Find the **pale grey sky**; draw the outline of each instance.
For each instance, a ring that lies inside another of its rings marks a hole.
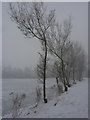
[[[12,22],[8,13],[8,3],[3,3],[2,9],[3,7],[2,20],[3,21],[2,28],[2,34],[3,38],[2,39],[3,47],[2,51],[3,55],[3,65],[6,66],[11,65],[9,66],[16,67],[21,67],[19,68],[29,67],[33,68],[36,66],[37,62],[39,56],[38,53],[41,49],[40,48],[40,44],[38,40],[36,39],[26,39],[22,33],[18,30],[17,25],[13,22]],[[52,3],[45,3],[46,7],[47,5],[48,10],[53,9],[57,10],[56,11],[56,15],[57,19],[60,23],[64,21],[63,20],[69,17],[70,16],[72,16],[72,22],[73,26],[72,31],[72,35],[71,40],[77,41],[76,40],[80,42],[84,48],[87,53],[88,51],[88,3],[82,2],[84,3],[80,2],[74,3],[76,2],[69,3],[71,2],[65,3],[67,2],[62,3],[58,2],[60,3],[50,2]]]
[[[2,32],[1,34],[2,30],[2,13],[1,15],[2,11],[1,2],[0,3],[0,19],[1,17],[0,24],[0,64],[1,66],[2,58],[2,37],[1,39],[2,36]]]

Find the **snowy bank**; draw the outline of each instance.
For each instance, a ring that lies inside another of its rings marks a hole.
[[[63,93],[61,96],[57,97],[52,100],[51,100],[47,102],[49,103],[45,104],[41,101],[39,105],[35,107],[33,107],[29,106],[25,108],[20,110],[20,114],[19,117],[22,118],[88,118],[88,79],[84,79],[83,81],[79,82],[71,87],[68,92]],[[4,118],[9,118],[13,115],[11,114],[7,115],[5,115]]]

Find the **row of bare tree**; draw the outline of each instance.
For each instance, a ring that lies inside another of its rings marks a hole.
[[[68,19],[63,22],[63,24],[60,24],[56,22],[55,10],[47,11],[46,7],[45,7],[43,2],[34,2],[32,3],[11,3],[9,4],[10,8],[10,16],[13,21],[16,22],[17,26],[23,34],[27,37],[32,38],[34,37],[38,39],[41,43],[42,53],[40,53],[40,58],[39,62],[37,66],[37,73],[39,77],[39,78],[43,80],[43,92],[44,102],[47,103],[46,94],[46,81],[48,65],[49,62],[48,55],[51,55],[55,57],[54,66],[52,63],[52,71],[58,82],[59,79],[63,84],[65,88],[65,90],[67,90],[67,86],[70,86],[70,78],[72,73],[73,79],[74,81],[75,79],[76,74],[78,75],[78,79],[81,80],[83,72],[85,68],[85,64],[86,60],[85,58],[85,54],[81,46],[70,41],[71,30],[72,30],[71,18]]]

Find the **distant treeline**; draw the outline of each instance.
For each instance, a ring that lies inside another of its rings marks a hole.
[[[9,66],[10,67],[3,67],[2,70],[2,78],[33,78],[37,77],[37,75],[34,71],[27,67],[23,69],[19,68],[13,68]]]
[[[23,68],[25,69],[17,68],[13,68],[10,66],[6,66],[8,67],[2,67],[2,78],[6,78],[4,79],[9,78],[37,78],[37,74],[36,69],[33,70],[28,67]],[[53,77],[51,73],[48,71],[47,77],[50,78],[48,77]]]

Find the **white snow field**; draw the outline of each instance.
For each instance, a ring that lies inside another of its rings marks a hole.
[[[1,120],[2,112],[2,79],[0,79],[0,118]]]
[[[28,104],[35,104],[36,91],[37,83],[37,79],[3,79],[2,82],[2,114],[4,115],[10,113],[12,109],[11,98],[9,94],[12,92],[20,93],[24,93],[26,94],[26,98],[24,102],[24,107],[28,106]],[[53,85],[54,84],[56,84],[56,82],[55,78],[51,78],[49,79],[48,77],[46,84],[47,87],[49,87]],[[54,94],[49,94],[48,92],[49,96],[48,94],[49,98],[50,98],[54,96]],[[53,91],[51,91],[55,93],[57,92]],[[49,90],[46,91],[49,92]]]
[[[18,116],[21,118],[88,118],[88,79],[86,78],[82,81],[76,83],[78,84],[74,84],[68,91],[63,93],[59,96],[57,97],[52,98],[54,99],[49,100],[47,104],[43,103],[43,101],[40,102],[37,107],[36,107],[29,105],[27,105],[29,106],[21,109],[20,108],[20,113],[22,113]],[[12,117],[12,113],[5,115],[2,117],[6,118],[10,118]],[[56,105],[55,107],[55,103],[57,103]]]

